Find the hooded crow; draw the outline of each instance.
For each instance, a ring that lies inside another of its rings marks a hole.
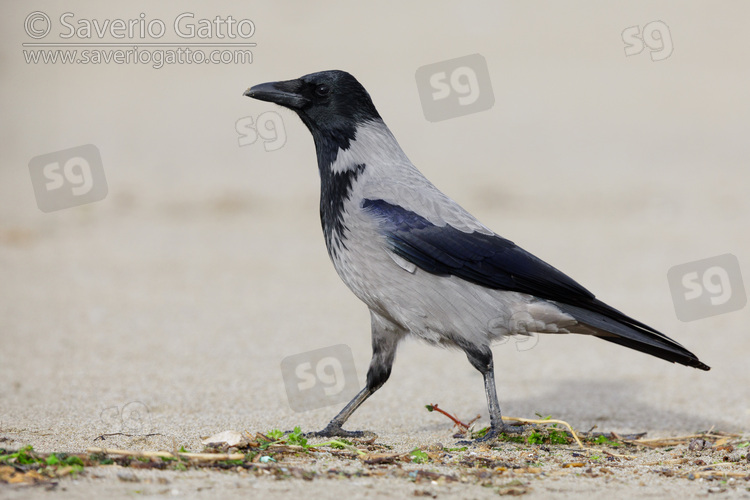
[[[342,426],[354,411],[388,380],[399,341],[410,335],[436,345],[461,349],[483,377],[491,425],[483,440],[491,440],[509,428],[504,425],[496,392],[491,343],[511,335],[542,333],[590,335],[673,362],[709,371],[709,367],[673,339],[598,300],[591,292],[560,271],[487,228],[461,206],[437,189],[409,160],[382,119],[365,89],[351,74],[336,70],[310,74],[294,80],[259,84],[247,90],[243,95],[283,106],[295,112],[313,135],[321,184],[320,214],[327,251],[339,276],[371,312],[372,357],[365,386],[317,436],[361,437],[363,431],[345,431]]]

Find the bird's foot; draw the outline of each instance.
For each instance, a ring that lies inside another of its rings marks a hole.
[[[498,435],[502,433],[510,434],[515,435],[523,434],[526,430],[534,427],[531,425],[515,425],[503,424],[501,428],[498,431]]]
[[[527,426],[513,426],[504,424],[495,428],[491,428],[486,432],[484,436],[474,439],[475,443],[494,443],[502,434],[519,435],[525,431]]]
[[[336,437],[351,438],[361,438],[366,439],[378,436],[370,431],[351,431],[345,430],[339,425],[334,425],[330,424],[320,431],[307,433],[306,432],[305,437],[310,438],[332,438]]]
[[[502,434],[517,435],[521,434],[531,426],[521,425],[510,425],[504,424],[501,426],[489,428],[483,436],[470,440],[463,440],[456,443],[460,445],[489,444],[494,443]]]

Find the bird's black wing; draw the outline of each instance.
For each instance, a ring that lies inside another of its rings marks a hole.
[[[596,299],[594,295],[571,278],[508,240],[497,235],[462,231],[449,225],[438,226],[414,212],[380,199],[364,199],[361,208],[378,220],[392,251],[427,272],[438,275],[452,275],[487,288],[520,292],[554,302],[565,312],[597,331],[595,336],[671,361],[703,369],[709,369],[686,349],[665,335]]]
[[[564,302],[590,300],[595,296],[568,276],[508,240],[497,235],[474,232],[468,233],[447,225],[438,227],[416,213],[384,201],[365,199],[361,207],[381,220],[381,224],[393,252],[428,272],[439,275],[453,275],[485,287],[525,293],[549,300]]]

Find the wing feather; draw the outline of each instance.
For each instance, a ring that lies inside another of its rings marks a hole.
[[[393,253],[432,274],[447,276],[452,275],[487,288],[520,292],[553,302],[563,311],[572,315],[579,323],[590,327],[582,332],[668,360],[705,370],[710,369],[694,355],[679,344],[660,332],[628,316],[599,300],[589,291],[565,274],[506,239],[492,233],[459,230],[449,224],[436,225],[414,212],[380,199],[364,199],[361,208],[377,219]]]

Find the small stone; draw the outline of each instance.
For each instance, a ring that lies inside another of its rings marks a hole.
[[[711,443],[709,443],[703,439],[699,438],[695,438],[691,440],[687,448],[691,451],[701,451],[711,447]]]
[[[201,441],[203,445],[213,447],[219,447],[223,446],[228,447],[235,447],[244,444],[245,440],[242,434],[236,431],[228,430],[214,435]]]
[[[734,451],[724,456],[723,459],[726,462],[739,462],[742,460],[742,456],[740,452],[738,451]]]
[[[117,473],[117,476],[120,481],[127,482],[140,482],[140,479],[131,471],[123,471]]]

